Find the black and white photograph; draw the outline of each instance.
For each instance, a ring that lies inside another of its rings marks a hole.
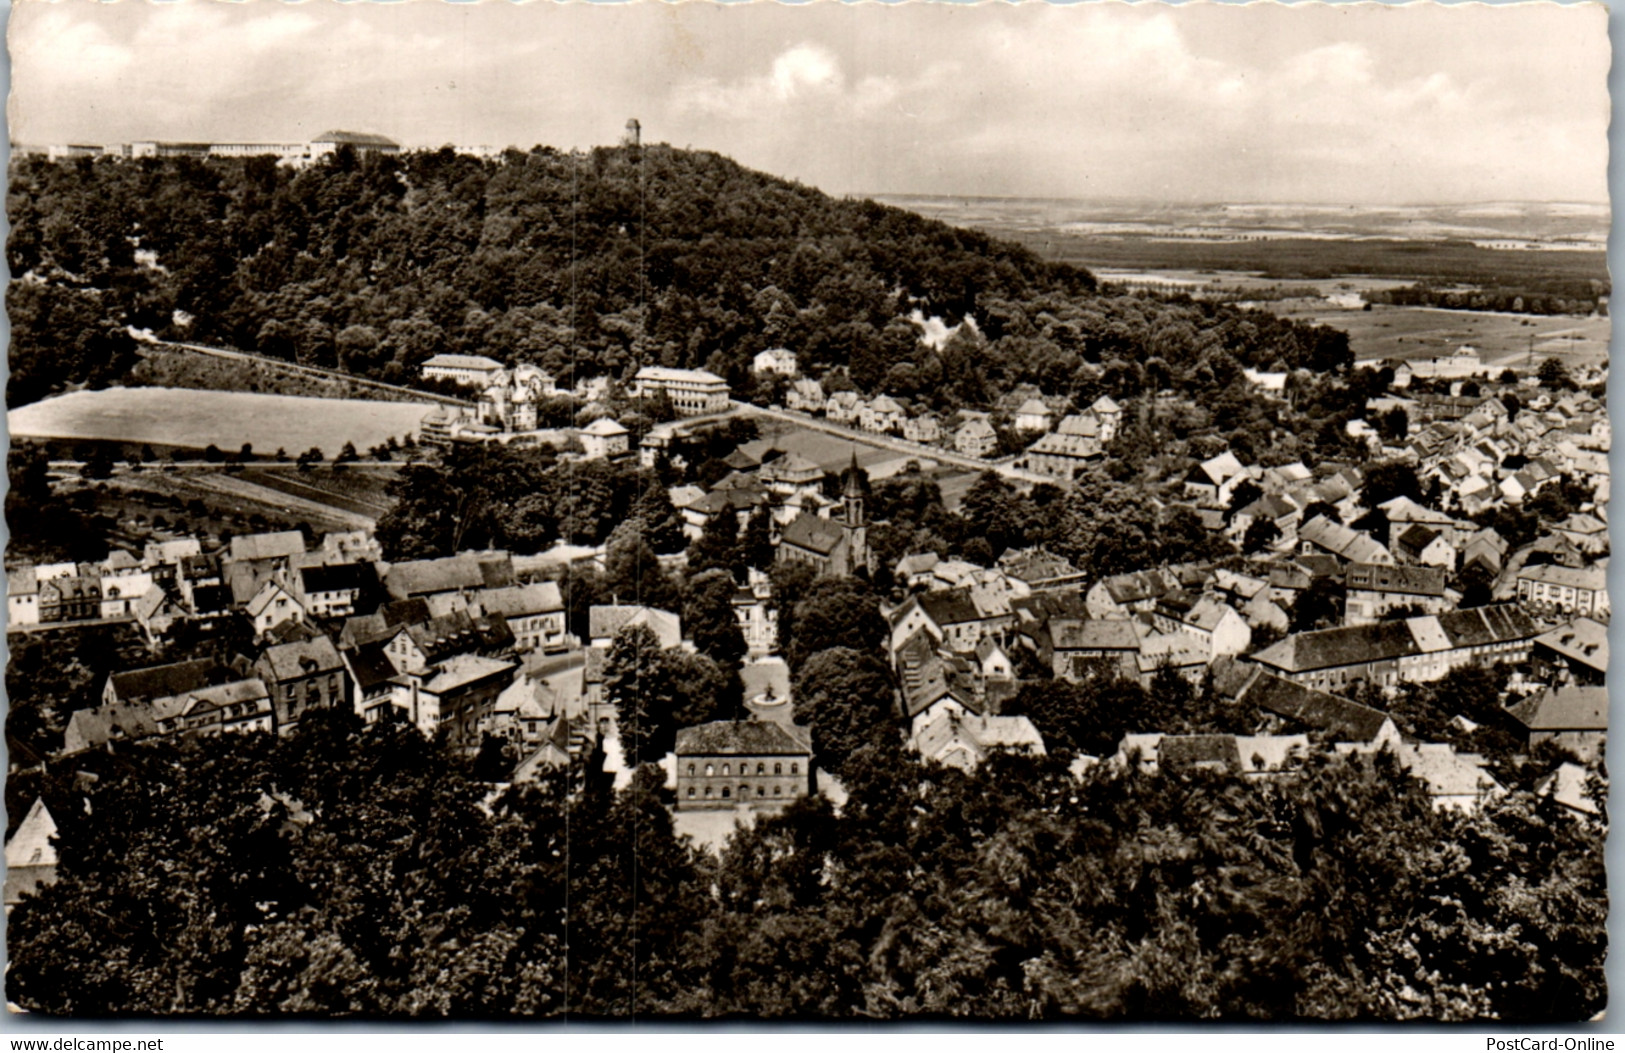
[[[1609,464],[1609,7],[1595,3],[858,3],[12,0],[8,21],[5,994],[10,1027],[264,1021],[674,1023],[703,1032],[818,1024],[1284,1024],[1588,1028],[1606,1012]]]

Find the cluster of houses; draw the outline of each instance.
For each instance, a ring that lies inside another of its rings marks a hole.
[[[1101,670],[1148,685],[1164,669],[1198,682],[1215,672],[1218,690],[1259,718],[1256,736],[1169,736],[1149,730],[1126,740],[1114,763],[1215,767],[1253,776],[1300,765],[1310,737],[1348,753],[1390,748],[1444,806],[1464,805],[1503,791],[1478,758],[1436,743],[1405,743],[1387,716],[1341,694],[1434,681],[1466,665],[1514,666],[1504,717],[1530,746],[1555,739],[1586,761],[1598,757],[1606,730],[1606,572],[1607,430],[1594,399],[1570,395],[1510,418],[1500,399],[1478,400],[1467,414],[1430,422],[1406,448],[1387,452],[1413,461],[1423,479],[1440,477],[1449,496],[1452,467],[1469,461],[1498,481],[1492,501],[1516,505],[1541,485],[1528,471],[1542,459],[1588,495],[1580,511],[1541,530],[1534,543],[1515,550],[1494,530],[1403,496],[1379,504],[1385,529],[1350,527],[1373,510],[1361,506],[1363,475],[1355,468],[1247,465],[1229,451],[1200,462],[1180,482],[1179,496],[1208,529],[1239,543],[1261,519],[1276,526],[1262,552],[1212,565],[1160,566],[1087,582],[1063,560],[1040,550],[1007,553],[990,569],[919,553],[899,561],[895,578],[913,592],[891,611],[891,644],[910,717],[925,723],[951,713],[958,741],[977,738],[977,720],[994,720],[987,741],[1027,742],[1026,729],[1000,730],[999,702],[1015,690],[1014,669],[1034,661],[1059,678],[1078,678]],[[1292,633],[1297,599],[1313,587],[1343,596],[1341,625]],[[1493,584],[1492,596],[1462,608],[1464,573]],[[1254,488],[1240,508],[1235,497],[1244,484]],[[956,745],[955,757],[973,757],[975,749]],[[1585,811],[1584,795],[1568,794]]]
[[[557,446],[578,442],[586,459],[615,458],[630,455],[630,432],[615,419],[612,407],[607,404],[610,382],[606,377],[589,378],[569,391],[559,389],[553,376],[534,364],[521,364],[511,369],[487,356],[442,353],[427,360],[420,369],[424,379],[452,381],[477,393],[471,406],[441,404],[426,415],[420,425],[420,442],[443,447],[455,442],[526,442]],[[724,412],[732,405],[725,380],[707,371],[645,366],[634,377],[628,392],[635,398],[666,397],[679,417],[692,417]],[[591,422],[580,428],[541,428],[538,411],[543,401],[569,394],[586,402],[580,414]]]
[[[375,541],[364,531],[329,533],[312,549],[299,531],[233,536],[221,550],[206,554],[197,537],[183,536],[148,542],[140,555],[115,548],[106,559],[95,563],[20,564],[7,569],[9,627],[13,630],[102,621],[132,621],[154,643],[183,619],[207,624],[237,612],[246,616],[260,633],[289,618],[340,616],[349,612],[366,585],[366,568],[380,555]]]
[[[804,377],[794,380],[785,393],[785,408],[872,433],[896,436],[913,443],[948,448],[964,456],[989,460],[999,449],[999,435],[992,422],[993,413],[960,409],[952,418],[942,418],[928,410],[913,411],[898,399],[883,393],[868,399],[852,389],[826,394],[820,381]],[[1104,456],[1104,447],[1115,435],[1121,422],[1122,408],[1108,396],[1102,396],[1082,412],[1069,412],[1070,404],[1066,398],[1046,397],[1034,387],[1024,385],[1002,398],[994,411],[1009,416],[1011,430],[1026,436],[1038,435],[1016,464],[1059,479],[1073,479],[1079,469]]]
[[[1060,679],[1080,679],[1102,673],[1149,685],[1166,669],[1199,683],[1211,674],[1215,691],[1256,718],[1252,736],[1173,735],[1147,731],[1128,736],[1108,763],[1211,768],[1248,776],[1277,775],[1298,768],[1316,743],[1347,753],[1391,749],[1403,767],[1423,781],[1439,807],[1467,807],[1505,792],[1480,757],[1455,751],[1446,744],[1406,742],[1387,713],[1341,695],[1363,684],[1389,694],[1404,684],[1436,681],[1458,667],[1507,663],[1517,668],[1505,720],[1532,747],[1554,739],[1585,762],[1600,757],[1606,733],[1606,626],[1585,616],[1556,623],[1514,602],[1350,624],[1288,635],[1263,648],[1252,648],[1253,629],[1277,624],[1260,616],[1260,607],[1280,608],[1311,573],[1353,574],[1359,564],[1322,557],[1260,565],[1256,575],[1200,565],[1156,568],[1081,584],[1061,559],[1037,550],[1008,553],[991,569],[925,555],[905,557],[897,572],[916,591],[890,611],[892,652],[912,733],[921,752],[948,763],[973,764],[995,747],[1043,750],[1042,738],[1024,717],[1001,716],[1001,706],[1019,687],[1018,669],[1035,662]],[[1080,772],[1098,759],[1080,758]]]
[[[898,592],[883,607],[898,686],[894,718],[921,757],[970,770],[996,750],[1044,753],[1044,737],[1028,717],[1005,712],[1025,676],[1081,680],[1104,672],[1148,686],[1169,672],[1210,687],[1252,720],[1252,735],[1188,735],[1137,727],[1109,758],[1079,757],[1074,765],[1217,770],[1255,779],[1288,775],[1319,749],[1355,754],[1387,750],[1426,786],[1437,806],[1470,808],[1505,791],[1481,758],[1440,743],[1408,741],[1384,710],[1359,702],[1471,666],[1512,665],[1503,721],[1531,747],[1554,741],[1585,764],[1600,758],[1606,734],[1608,432],[1599,404],[1579,394],[1509,412],[1497,397],[1434,413],[1415,401],[1420,429],[1384,456],[1408,459],[1444,496],[1434,507],[1403,496],[1364,508],[1362,471],[1337,465],[1249,465],[1227,451],[1191,467],[1173,495],[1209,530],[1239,542],[1262,520],[1275,526],[1262,550],[1217,562],[1157,566],[1097,579],[1043,548],[1006,551],[989,567],[931,552],[910,553],[891,568]],[[505,552],[466,552],[443,559],[388,563],[366,532],[328,534],[312,545],[297,531],[233,537],[214,552],[190,536],[160,540],[99,562],[8,568],[8,611],[14,632],[112,620],[134,622],[157,652],[182,622],[208,629],[233,618],[252,628],[252,653],[117,671],[107,678],[98,705],[71,714],[60,751],[68,756],[150,737],[290,732],[313,707],[348,707],[368,722],[398,718],[464,752],[493,737],[513,746],[513,782],[602,753],[606,769],[624,775],[604,668],[618,632],[646,626],[665,647],[690,647],[677,613],[617,603],[591,608],[584,637],[572,633],[555,573],[559,559],[603,559],[602,550],[517,558]],[[753,570],[732,601],[748,649],[743,714],[680,731],[664,766],[679,810],[776,809],[821,787],[811,731],[796,724],[768,578]],[[730,473],[709,488],[673,486],[670,497],[692,539],[723,515],[743,528],[765,511],[777,562],[805,564],[821,575],[871,574],[880,568],[869,542],[869,474],[853,458],[832,488],[821,465],[765,440],[743,443],[726,458]],[[1108,398],[1079,413],[1030,392],[1006,410],[1020,431],[1039,433],[1023,464],[1064,479],[1117,432],[1122,410]],[[1558,478],[1588,498],[1521,548],[1466,516],[1499,504],[1518,505]],[[516,430],[554,388],[545,372],[491,364],[479,405]],[[40,804],[6,847],[19,891],[46,872],[52,817]],[[692,417],[712,406],[709,375],[652,366],[639,374],[640,391],[662,391]],[[1293,632],[1300,599],[1314,589],[1342,596],[1340,624]],[[1543,791],[1578,811],[1591,811],[1584,766],[1569,763],[1550,774]],[[882,431],[904,422],[884,396],[867,403],[819,398],[817,413],[869,412]],[[758,355],[757,369],[795,376],[794,354],[778,349]],[[1465,607],[1469,576],[1491,588]],[[650,432],[657,445],[685,424]],[[800,377],[789,390],[813,394]]]
[[[259,732],[289,735],[313,708],[348,707],[367,722],[401,719],[454,749],[471,752],[492,736],[516,748],[511,781],[532,781],[541,770],[581,761],[602,745],[608,771],[622,769],[612,707],[603,696],[607,654],[618,633],[630,627],[647,627],[664,648],[688,647],[678,614],[643,606],[612,603],[589,608],[585,638],[569,631],[554,559],[487,551],[419,561],[384,562],[366,534],[331,534],[309,549],[298,531],[235,537],[218,552],[206,553],[193,537],[149,545],[144,561],[121,552],[103,565],[17,568],[10,572],[12,619],[39,599],[20,584],[74,579],[105,596],[104,574],[141,599],[135,618],[157,651],[178,622],[238,620],[253,627],[252,648],[228,661],[198,658],[114,671],[101,687],[98,704],[70,714],[58,754],[70,757],[145,739]],[[671,771],[714,768],[720,781],[682,781],[691,807],[735,807],[748,786],[754,803],[777,807],[811,791],[813,772],[810,734],[791,722],[789,675],[783,661],[764,657],[775,648],[777,633],[765,576],[759,575],[734,600],[754,658],[744,671],[750,718],[684,732]],[[159,623],[144,599],[152,589],[161,592],[171,616]],[[748,759],[761,766],[761,779],[744,779]]]

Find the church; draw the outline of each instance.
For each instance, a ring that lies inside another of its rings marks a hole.
[[[867,473],[858,467],[854,452],[850,468],[843,474],[841,518],[826,518],[804,512],[783,529],[776,556],[778,562],[798,562],[812,566],[819,576],[846,576],[856,574],[861,567],[865,573],[873,572],[872,555],[868,547],[865,501],[869,489]]]

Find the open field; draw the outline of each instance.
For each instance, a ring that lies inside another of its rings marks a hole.
[[[1382,279],[1445,281],[1508,286],[1590,280],[1608,282],[1605,252],[1609,213],[1607,204],[1504,203],[1474,206],[1346,207],[1251,204],[1210,205],[1146,202],[938,197],[884,197],[880,198],[945,222],[1017,241],[1041,256],[1106,271],[1240,271],[1268,279],[1319,279],[1356,275]]]
[[[1285,238],[1255,241],[1204,241],[1149,237],[1079,236],[1058,231],[1024,232],[988,229],[988,233],[1013,238],[1044,258],[1078,264],[1094,270],[1231,270],[1253,272],[1267,279],[1322,279],[1350,275],[1407,281],[1424,280],[1517,286],[1568,280],[1609,281],[1604,251],[1498,250],[1457,242]]]
[[[158,388],[114,388],[96,391],[78,391],[8,411],[8,421],[13,437],[109,440],[202,449],[212,444],[230,452],[249,442],[257,452],[268,453],[282,447],[292,455],[314,446],[333,457],[347,440],[363,451],[388,440],[416,434],[420,422],[432,407],[418,403],[327,399],[267,394]]]
[[[827,472],[837,472],[848,468],[855,452],[859,466],[866,469],[897,459],[900,455],[894,450],[877,447],[810,428],[801,428],[764,418],[761,421],[761,438],[772,440],[779,449],[797,454],[818,464]]]
[[[184,348],[166,346],[146,352],[131,373],[143,383],[154,386],[200,390],[249,392],[327,398],[358,398],[382,401],[415,401],[407,394],[365,386],[343,378],[320,375],[245,357],[231,358],[204,355]]]
[[[854,451],[859,465],[871,473],[872,480],[896,473],[910,459],[928,460],[928,454],[913,458],[895,450],[877,447],[810,428],[801,428],[763,417],[761,425],[761,438],[772,440],[783,451],[796,453],[817,463],[827,472],[839,472],[849,467]],[[938,481],[947,507],[954,509],[978,474],[956,466],[940,466],[928,472]]]
[[[1447,354],[1466,343],[1478,348],[1486,365],[1523,369],[1532,349],[1535,366],[1545,357],[1560,357],[1572,367],[1606,363],[1611,322],[1608,317],[1528,316],[1415,307],[1373,306],[1370,311],[1337,309],[1323,300],[1285,300],[1269,304],[1271,312],[1294,320],[1328,325],[1348,332],[1355,357],[1361,361],[1393,357],[1410,360]]]

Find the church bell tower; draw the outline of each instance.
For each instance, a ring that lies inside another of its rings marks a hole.
[[[842,495],[844,515],[843,527],[849,563],[846,573],[856,573],[860,567],[870,572],[870,555],[867,545],[867,525],[865,503],[867,492],[867,474],[858,466],[854,449],[849,469],[845,474]]]

